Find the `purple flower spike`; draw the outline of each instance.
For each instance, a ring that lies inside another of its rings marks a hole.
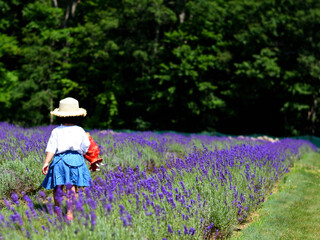
[[[168,231],[169,233],[173,233],[173,231],[170,224],[168,224]]]
[[[47,207],[48,211],[50,215],[53,215],[54,211],[53,208],[53,204],[51,200],[51,197],[49,197]]]
[[[10,216],[11,223],[12,222],[18,224],[20,226],[24,225],[23,224],[23,221],[19,213],[18,212],[14,212],[14,214]]]
[[[110,203],[112,203],[113,199],[113,193],[111,192],[109,192],[109,194],[108,198]]]
[[[61,205],[63,201],[63,197],[64,199],[63,194],[64,194],[62,188],[58,186],[56,192],[55,196],[55,200],[57,201],[59,205]]]
[[[30,236],[30,233],[28,229],[26,231],[26,236],[29,240]],[[0,240],[1,238],[1,233],[0,235]]]
[[[96,216],[94,212],[95,211],[91,211],[91,223],[92,231],[95,227],[96,223]]]
[[[44,201],[46,198],[46,196],[44,192],[42,190],[41,192],[40,190],[39,195]]]
[[[123,221],[123,226],[126,227],[129,225],[127,219],[125,217],[121,217],[121,218]]]
[[[150,212],[146,212],[146,214],[145,212],[146,216],[150,216],[154,213]]]
[[[19,200],[18,196],[14,191],[11,196],[12,201],[18,206],[19,206]]]
[[[124,206],[120,204],[119,206],[120,210],[120,215],[122,216],[124,214],[124,210],[125,210]]]
[[[75,204],[77,211],[83,213],[84,215],[84,210],[83,205],[81,201],[76,201]]]
[[[132,218],[130,214],[128,212],[127,214],[127,218],[130,224],[132,222]]]
[[[8,210],[11,210],[11,205],[9,201],[7,201],[4,197],[4,201],[6,206]]]
[[[191,227],[189,231],[190,235],[194,236],[192,235],[194,235],[196,230],[194,230],[196,229]]]
[[[72,184],[71,183],[67,183],[66,185],[66,189],[69,190],[71,190],[72,186]]]
[[[62,219],[62,212],[60,207],[56,206],[55,205],[54,211],[57,215],[59,221],[63,220]]]
[[[187,235],[189,234],[188,227],[187,229],[186,225],[184,225],[184,234]]]
[[[106,208],[108,212],[109,213],[110,213],[112,209],[112,205],[111,204],[107,204]]]

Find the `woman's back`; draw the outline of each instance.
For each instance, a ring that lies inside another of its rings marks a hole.
[[[56,154],[62,153],[66,151],[75,151],[82,155],[84,155],[87,151],[90,145],[90,142],[87,135],[84,130],[84,129],[76,125],[68,126],[61,125],[53,130],[47,144],[46,152],[50,152]]]

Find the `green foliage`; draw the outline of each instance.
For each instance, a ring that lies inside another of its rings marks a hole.
[[[0,113],[3,120],[9,120],[9,116],[8,112],[11,106],[12,106],[11,102],[12,100],[11,91],[17,86],[18,82],[18,75],[17,71],[13,70],[8,70],[6,65],[0,61]],[[0,59],[10,58],[12,56],[18,55],[20,48],[19,50],[18,42],[15,37],[9,36],[5,34],[0,33]]]
[[[38,159],[40,160],[36,162],[32,155],[30,156],[22,159],[15,159],[11,160],[11,158],[4,160],[0,162],[1,169],[0,178],[0,185],[1,183],[0,192],[0,196],[4,197],[5,196],[9,197],[12,192],[22,193],[22,191],[30,193],[37,191],[40,187],[40,182],[44,179],[39,173],[39,167],[42,163],[42,159]]]
[[[99,0],[81,1],[17,0],[0,2],[0,107],[1,119],[28,125],[47,124],[50,120],[48,112],[57,105],[61,98],[69,96],[76,97],[88,111],[86,126],[92,128],[138,129],[142,130],[153,129],[163,130],[172,129],[188,132],[217,130],[224,133],[243,134],[261,133],[271,135],[318,134],[319,124],[319,46],[320,4],[317,0],[301,1],[286,0],[277,2],[272,0],[224,1],[220,0],[180,1],[148,0],[103,1]]]

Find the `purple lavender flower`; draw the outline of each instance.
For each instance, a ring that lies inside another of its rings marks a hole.
[[[126,227],[129,225],[127,219],[124,217],[119,218],[123,221],[123,226]]]
[[[128,212],[127,214],[127,218],[130,224],[132,222],[132,218],[130,214]]]
[[[26,209],[25,213],[28,219],[29,223],[31,223],[31,215],[29,211],[27,210]]]
[[[31,235],[30,234],[29,230],[27,228],[26,233],[26,237],[29,239]],[[0,235],[1,236],[1,232]],[[0,238],[1,240],[1,237]]]
[[[112,203],[113,199],[113,193],[111,192],[110,191],[108,197],[110,198],[108,198],[110,203]]]
[[[160,191],[158,194],[160,199],[163,199],[163,195]]]
[[[42,190],[41,192],[40,190],[39,195],[44,201],[46,198],[46,196],[44,192]]]
[[[63,189],[62,191],[61,187],[57,187],[57,189],[55,195],[55,200],[57,201],[58,205],[61,205],[63,201],[64,196]]]
[[[112,205],[111,204],[107,204],[106,208],[108,212],[109,213],[110,213],[112,209]]]
[[[146,216],[150,216],[154,213],[150,212],[146,212],[146,214],[145,212]]]
[[[21,226],[23,225],[23,221],[19,213],[18,212],[14,212],[13,215],[12,215],[9,217],[12,222],[18,224],[20,226]]]
[[[91,217],[91,226],[92,230],[94,230],[96,223],[96,216],[94,212],[95,211],[91,211],[90,213]]]
[[[4,216],[0,213],[0,223],[4,222],[5,220]]]
[[[75,204],[77,211],[82,213],[83,214],[84,214],[84,210],[82,202],[79,200],[75,202]]]
[[[207,228],[207,231],[209,231],[213,228],[214,224],[215,223],[211,223]]]
[[[62,212],[60,207],[56,206],[55,205],[54,211],[57,215],[59,221],[61,222],[62,220]]]
[[[93,209],[96,209],[97,205],[96,200],[95,202],[92,198],[88,198],[87,201],[88,205]]]
[[[148,210],[145,204],[145,200],[143,200],[143,207],[146,212]]]
[[[196,230],[194,230],[196,229],[191,227],[189,231],[189,233],[192,237],[194,235]]]
[[[120,210],[120,212],[119,212],[121,216],[123,215],[125,210],[124,206],[120,204],[119,206]]]
[[[7,198],[4,198],[4,201],[6,206],[8,210],[11,210],[11,206],[10,202],[5,199]]]
[[[184,234],[187,235],[189,234],[188,227],[187,229],[186,225],[184,225]]]

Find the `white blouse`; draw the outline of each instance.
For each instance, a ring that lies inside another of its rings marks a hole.
[[[50,137],[47,144],[46,151],[51,153],[58,154],[69,150],[73,151],[77,151],[79,153],[83,155],[87,152],[90,145],[89,137],[88,136],[84,130],[84,129],[80,127],[75,125],[71,126],[65,126],[61,125],[52,130]]]

